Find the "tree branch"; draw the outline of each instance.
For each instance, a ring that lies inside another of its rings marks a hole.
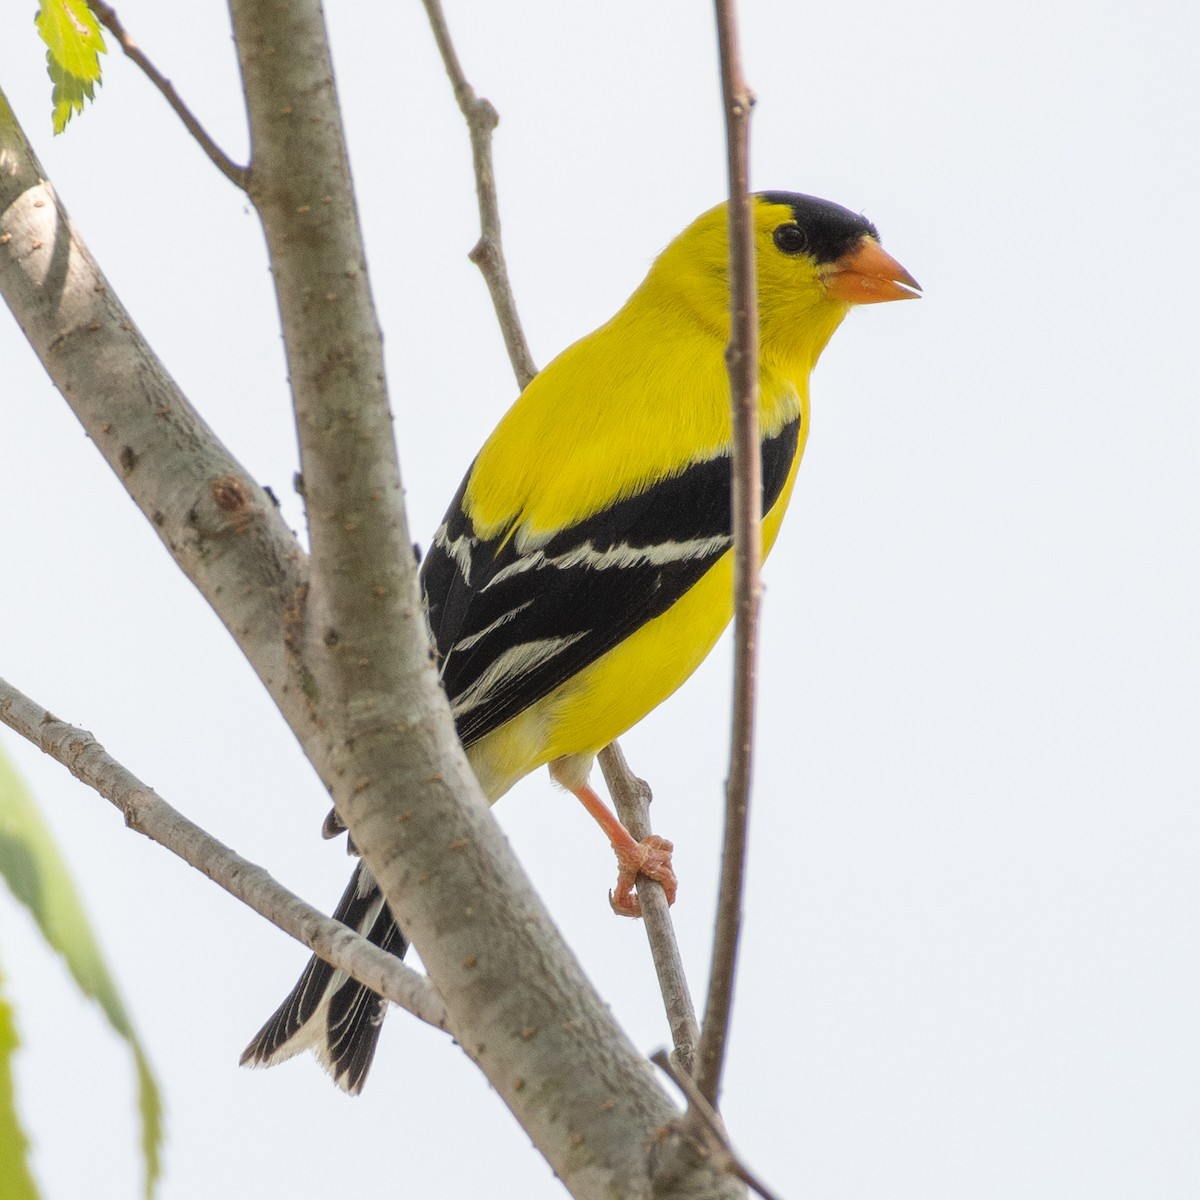
[[[127,56],[140,68],[154,86],[158,89],[215,166],[240,189],[246,188],[249,173],[248,168],[237,165],[213,140],[178,94],[169,80],[159,71],[127,32],[113,8],[101,0],[87,0],[88,5],[100,23],[110,31]]]
[[[105,751],[90,733],[60,720],[0,677],[0,720],[68,769],[75,777],[95,790],[121,810],[128,826],[159,843],[325,960],[431,1025],[446,1028],[445,1005],[426,979],[339,922],[330,919],[282,886],[267,871],[243,858],[182,815]]]
[[[445,1001],[452,1034],[485,1073],[574,1196],[650,1196],[653,1168],[645,1148],[671,1115],[672,1106],[582,973],[526,879],[490,814],[461,750],[431,656],[420,604],[385,391],[379,330],[373,313],[323,19],[317,0],[231,0],[231,11],[248,104],[254,165],[250,193],[261,215],[272,263],[295,402],[312,549],[312,590],[306,646],[327,727],[305,746],[325,769],[338,811]],[[685,1174],[715,1194],[734,1194],[702,1159],[692,1158]]]
[[[483,235],[471,256],[481,270],[490,292],[518,384],[523,390],[536,373],[510,284],[501,239],[498,202],[491,156],[491,134],[499,119],[492,104],[477,97],[461,68],[439,0],[423,0],[432,30],[470,134]],[[664,891],[660,885],[643,877],[637,886],[645,926],[678,1059],[691,1072],[699,1029]],[[597,756],[620,820],[638,841],[651,834],[649,815],[650,788],[632,772],[618,742],[614,742]]]
[[[467,123],[471,144],[482,235],[468,257],[480,268],[489,290],[518,386],[523,390],[537,373],[517,311],[504,256],[491,148],[492,134],[500,118],[489,100],[478,97],[466,79],[452,43],[440,0],[423,0],[433,34],[460,108]]]
[[[498,201],[491,155],[491,134],[500,118],[488,100],[477,98],[461,67],[439,0],[423,0],[434,37],[470,134],[482,232],[482,237],[470,257],[480,268],[489,289],[519,387],[524,389],[536,374],[511,287],[502,245]],[[699,1029],[664,891],[660,885],[643,877],[637,886],[646,929],[677,1056],[688,1071],[692,1070]],[[597,757],[621,821],[638,841],[651,834],[648,806],[650,787],[633,773],[618,743],[614,742]]]
[[[306,558],[271,503],[184,399],[115,298],[48,183],[7,103],[0,96],[0,288],[31,344],[109,463],[187,575],[196,583],[251,660],[324,782],[352,792],[349,824],[396,910],[416,937],[447,1006],[449,1029],[486,1074],[575,1194],[647,1196],[654,1167],[643,1148],[673,1109],[588,983],[523,877],[482,805],[464,809],[457,800],[472,787],[439,690],[429,711],[414,701],[397,722],[389,712],[373,714],[382,737],[392,741],[396,755],[360,794],[358,764],[381,765],[355,756],[343,723],[325,719],[333,705],[305,661],[307,630],[315,627],[319,645],[332,625],[308,621]],[[332,91],[322,28],[316,78],[259,89],[261,121],[279,117],[284,142],[272,155],[282,176],[288,173],[288,132],[321,133],[322,114],[302,111],[293,122],[285,97],[300,95],[329,104]],[[263,39],[247,38],[267,58],[310,49],[288,26],[297,9],[311,21],[313,4],[262,14]],[[337,294],[285,254],[273,265],[282,290],[321,306],[336,306]],[[346,172],[340,134],[330,147],[296,146],[296,160]],[[337,368],[345,347],[334,338],[315,374]],[[682,1146],[686,1177],[706,1178],[710,1170]],[[280,222],[323,211],[320,190],[314,207],[295,202]],[[313,188],[312,170],[296,174],[297,185]],[[353,201],[337,210],[337,220],[353,220]],[[410,628],[422,627],[416,606],[406,611]],[[339,264],[339,280],[361,259]],[[715,1179],[712,1194],[732,1195]],[[370,574],[363,590],[376,600]],[[397,562],[412,561],[407,544]],[[370,709],[355,714],[370,724]]]
[[[251,190],[267,229],[304,442],[331,438],[330,455],[351,454],[346,475],[309,457],[320,487],[308,496],[313,527],[326,526],[319,585],[310,604],[307,560],[270,501],[187,403],[116,300],[55,196],[6,103],[0,97],[0,288],[36,352],[123,484],[243,649],[336,800],[395,912],[413,935],[447,1008],[447,1028],[483,1070],[574,1195],[647,1197],[664,1161],[684,1194],[734,1196],[738,1190],[670,1131],[657,1142],[674,1109],[580,970],[531,890],[478,797],[427,661],[426,645],[394,470],[362,491],[390,434],[370,308],[325,35],[316,0],[234,0],[233,9],[255,149]],[[351,555],[339,555],[332,527],[340,517]],[[352,559],[365,567],[359,582],[338,575]],[[344,692],[357,667],[365,686]],[[369,608],[383,630],[371,641]],[[347,486],[366,507],[343,503]],[[348,648],[359,657],[329,665]]]
[[[636,886],[644,923],[672,1036],[675,1057],[683,1071],[691,1075],[700,1032],[664,890],[656,881],[640,877]],[[619,817],[635,839],[641,841],[652,833],[649,815],[650,789],[647,783],[633,774],[618,744],[614,742],[600,753],[598,759]]]
[[[759,450],[757,296],[751,202],[748,193],[748,134],[753,97],[743,77],[738,44],[735,0],[715,0],[723,96],[726,114],[730,190],[729,221],[731,332],[726,354],[733,406],[733,523],[734,545],[735,661],[730,772],[727,780],[725,829],[713,959],[696,1073],[699,1090],[715,1107],[719,1094],[735,981],[744,880],[753,741],[758,610],[760,598],[759,568],[761,561],[761,459]]]
[[[696,1081],[690,1074],[679,1069],[662,1050],[651,1055],[651,1061],[668,1075],[688,1100],[687,1120],[700,1130],[716,1153],[721,1167],[734,1177],[745,1183],[765,1200],[777,1200],[776,1196],[747,1167],[732,1148],[724,1123],[719,1114],[702,1093]]]
[[[108,283],[49,182],[4,96],[0,97],[0,290],[39,359],[88,434],[176,562],[204,596],[240,646],[292,728],[311,728],[320,717],[310,700],[296,632],[302,625],[307,589],[307,558],[271,500],[201,418],[161,364]]]

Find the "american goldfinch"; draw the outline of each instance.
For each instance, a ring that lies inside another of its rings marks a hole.
[[[727,209],[722,204],[698,218],[664,250],[624,307],[606,324],[565,350],[528,385],[472,462],[422,565],[421,582],[443,681],[464,747],[484,793],[492,803],[529,772],[547,763],[553,780],[579,797],[613,843],[621,868],[613,908],[636,916],[632,886],[639,872],[660,880],[672,898],[675,888],[668,841],[636,842],[588,785],[594,755],[678,689],[710,651],[732,616],[731,406],[724,354],[729,332]],[[916,297],[919,285],[880,245],[876,228],[864,218],[836,204],[800,194],[769,192],[753,196],[759,306],[763,553],[770,551],[792,491],[809,427],[809,372],[852,305]],[[341,1087],[359,1092],[373,1055],[386,1002],[314,956],[295,989],[246,1050],[242,1062],[269,1066],[311,1046]],[[408,947],[367,868],[360,863],[334,916],[400,957]]]

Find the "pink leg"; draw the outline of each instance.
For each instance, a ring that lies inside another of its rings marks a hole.
[[[663,886],[669,904],[673,904],[677,890],[677,879],[673,869],[671,857],[673,846],[671,842],[653,834],[639,843],[587,783],[571,789],[607,836],[618,860],[619,872],[615,891],[610,894],[610,904],[617,915],[636,917],[641,916],[641,905],[633,890],[639,874],[658,882]]]

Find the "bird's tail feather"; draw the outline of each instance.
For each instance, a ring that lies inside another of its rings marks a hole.
[[[314,955],[290,994],[249,1044],[240,1060],[243,1065],[271,1067],[310,1047],[340,1087],[352,1094],[360,1093],[372,1060],[386,1008],[386,1000]],[[408,946],[369,870],[360,860],[333,917],[362,934],[379,947],[403,958]]]

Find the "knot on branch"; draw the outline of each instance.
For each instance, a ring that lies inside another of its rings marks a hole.
[[[483,234],[468,254],[468,259],[482,270],[494,267],[498,261],[498,250],[495,242],[488,234]]]
[[[211,479],[210,486],[213,501],[220,510],[229,513],[236,513],[251,505],[252,499],[250,492],[243,481],[232,475],[224,475]]]
[[[497,110],[487,98],[476,97],[472,91],[469,107],[464,106],[464,110],[471,125],[484,133],[490,133],[498,126],[500,118]]]

